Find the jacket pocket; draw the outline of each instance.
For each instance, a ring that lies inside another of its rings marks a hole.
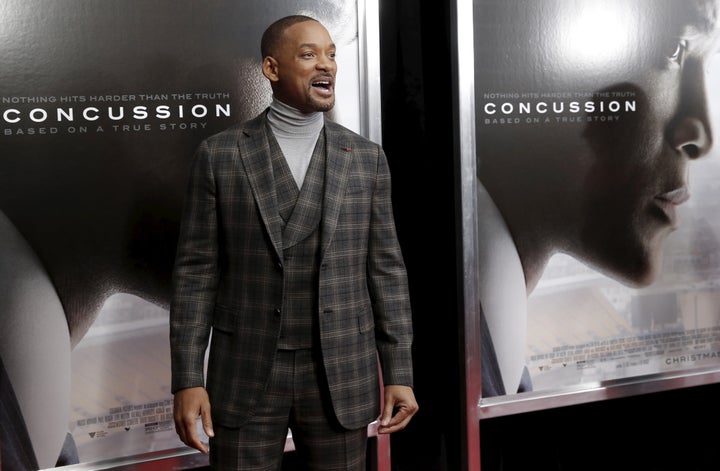
[[[374,330],[374,321],[372,313],[372,309],[368,307],[362,310],[357,316],[359,333],[363,334],[370,332]]]

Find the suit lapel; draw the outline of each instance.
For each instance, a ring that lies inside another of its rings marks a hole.
[[[282,226],[278,212],[272,165],[270,155],[270,149],[266,128],[266,113],[262,113],[259,117],[247,123],[240,134],[238,141],[241,162],[242,162],[263,222],[278,256],[282,259]]]
[[[325,189],[323,205],[323,214],[321,248],[321,256],[323,256],[336,229],[340,210],[342,204],[348,177],[348,173],[353,156],[353,150],[345,133],[331,121],[325,120],[326,154],[327,158],[326,162]]]

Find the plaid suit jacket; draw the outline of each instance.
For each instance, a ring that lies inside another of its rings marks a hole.
[[[255,119],[228,129],[202,142],[196,153],[185,202],[173,278],[174,290],[170,315],[170,332],[172,367],[172,390],[204,385],[204,355],[212,332],[207,370],[207,385],[214,421],[230,427],[242,425],[253,413],[253,409],[263,391],[277,349],[283,293],[283,257],[281,227],[276,202],[266,124],[266,111]],[[320,345],[333,408],[340,424],[349,429],[364,427],[379,415],[379,380],[377,358],[381,361],[384,384],[412,385],[411,349],[412,327],[406,272],[396,235],[391,202],[390,174],[385,156],[380,146],[326,119],[325,128],[327,158],[321,230],[320,267],[318,292]]]

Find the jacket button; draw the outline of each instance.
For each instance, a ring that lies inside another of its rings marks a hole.
[[[281,315],[281,308],[275,308],[274,311],[274,316],[276,317],[280,317]]]

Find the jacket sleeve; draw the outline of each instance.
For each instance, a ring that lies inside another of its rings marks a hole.
[[[373,197],[368,250],[368,284],[373,307],[376,343],[383,372],[383,380],[386,385],[413,385],[412,362],[412,321],[409,292],[406,270],[396,233],[391,198],[391,178],[386,156],[380,147],[378,157],[375,187]]]
[[[218,249],[218,225],[216,209],[216,186],[211,162],[212,152],[207,141],[201,144],[195,155],[183,208],[175,264],[173,272],[173,292],[170,310],[170,338],[172,381],[172,392],[185,388],[204,385],[204,360],[210,334],[219,276]]]

